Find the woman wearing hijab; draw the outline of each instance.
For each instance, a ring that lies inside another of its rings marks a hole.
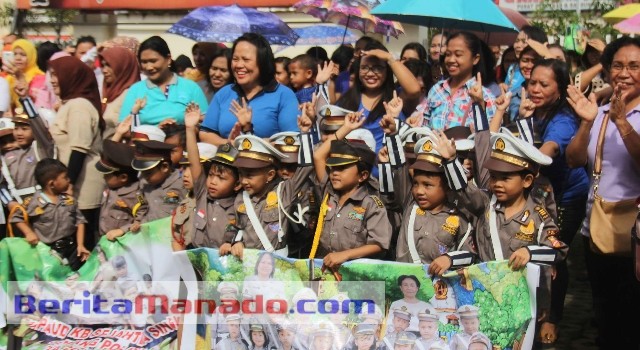
[[[13,44],[11,49],[14,54],[14,58],[12,62],[3,62],[4,70],[10,74],[7,78],[9,84],[11,95],[11,110],[21,106],[18,96],[14,90],[17,84],[21,82],[29,85],[29,96],[36,102],[38,91],[44,87],[45,79],[44,72],[40,70],[37,64],[37,52],[35,46],[30,42],[24,39],[18,39]]]
[[[104,78],[103,83],[103,97],[102,101],[103,109],[103,115],[106,125],[103,135],[103,139],[110,139],[115,132],[123,102],[129,87],[140,80],[140,74],[138,62],[134,54],[128,49],[121,47],[112,47],[102,51],[100,55],[102,66],[102,70]]]
[[[68,168],[68,173],[72,186],[71,190],[78,202],[78,206],[88,222],[86,226],[85,239],[85,246],[88,250],[92,250],[96,242],[98,218],[104,184],[103,176],[95,169],[95,164],[100,158],[102,139],[102,133],[105,127],[105,123],[101,113],[102,107],[97,82],[93,70],[75,57],[63,57],[49,62],[49,71],[51,75],[51,82],[54,90],[61,100],[61,105],[49,130],[57,147],[58,157]]]
[[[59,108],[59,99],[51,85],[51,78],[48,69],[45,74],[45,83],[42,89],[39,90],[36,99],[35,103],[36,107],[41,108],[47,109],[53,111]],[[47,66],[50,62],[59,58],[62,57],[72,56],[68,53],[63,51],[55,52],[48,61]]]

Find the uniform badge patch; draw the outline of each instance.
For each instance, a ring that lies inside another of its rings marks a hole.
[[[237,208],[237,212],[242,213],[246,213],[246,208],[244,203],[240,204]]]
[[[420,216],[424,216],[426,214],[425,210],[421,209],[422,208],[417,208],[416,211],[416,215]]]
[[[278,197],[276,192],[274,191],[272,191],[268,193],[266,199],[266,209],[271,209],[277,207],[278,203]]]
[[[519,220],[522,222],[526,222],[530,215],[530,211],[529,210],[525,210],[521,219]]]
[[[36,215],[42,215],[44,213],[44,209],[41,207],[36,207],[35,212]]]
[[[552,247],[557,249],[560,248],[564,247],[565,244],[559,240],[554,236],[548,236],[548,239],[551,243]]]
[[[374,195],[371,195],[371,197],[374,201],[378,208],[383,208],[384,206],[383,202],[380,199],[380,198]]]
[[[517,239],[529,242],[533,242],[534,240],[535,225],[533,219],[529,220],[529,221],[527,225],[521,225],[520,228],[520,232],[516,233],[516,237]]]
[[[541,219],[545,220],[549,218],[549,215],[545,208],[544,208],[540,206],[536,206],[534,209],[539,215],[541,218]]]
[[[128,206],[125,201],[120,199],[121,200],[118,200],[114,203],[116,207],[123,208],[128,208]]]
[[[350,211],[348,215],[348,218],[353,220],[362,221],[364,220],[364,215],[359,213],[355,211]]]
[[[200,209],[196,212],[196,216],[197,215],[201,218],[205,218],[205,213],[204,209]],[[186,204],[184,204],[185,209],[186,211]]]
[[[168,192],[167,192],[164,198],[164,203],[174,204],[178,204],[180,201],[179,194],[175,191],[170,191]]]
[[[442,227],[445,231],[452,235],[457,235],[460,224],[458,215],[450,215],[446,220]]]
[[[280,229],[280,224],[278,223],[272,223],[274,224],[269,224],[267,225],[269,229],[273,232],[278,232]]]

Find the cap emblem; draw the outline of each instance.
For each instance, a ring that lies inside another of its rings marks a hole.
[[[502,138],[498,138],[496,141],[495,146],[496,149],[500,151],[503,151],[505,148],[505,143],[503,139]]]
[[[325,117],[329,117],[331,116],[331,112],[330,108],[327,107],[325,110]]]
[[[242,143],[242,147],[244,150],[248,150],[251,149],[252,145],[251,141],[248,139],[244,139]]]
[[[430,140],[425,142],[422,148],[425,152],[431,152],[433,148],[432,142]]]
[[[291,136],[286,136],[284,139],[284,143],[287,145],[294,145],[295,143],[295,139]]]

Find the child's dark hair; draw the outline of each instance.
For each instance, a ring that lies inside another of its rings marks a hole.
[[[344,71],[348,68],[351,61],[354,55],[354,48],[352,47],[342,45],[333,52],[331,59],[334,63],[339,65],[339,70],[340,72]]]
[[[323,48],[319,46],[314,46],[307,50],[306,54],[307,54],[311,57],[316,61],[316,64],[321,64],[324,62],[328,61],[329,59],[327,51]]]
[[[46,158],[41,160],[37,163],[35,168],[34,175],[37,183],[43,188],[45,188],[48,182],[56,179],[59,175],[68,171],[67,167],[63,163],[56,159]]]
[[[438,177],[441,179],[441,183],[444,188],[444,189],[448,191],[450,189],[446,176],[444,172],[440,173],[438,172],[434,172],[426,171],[418,169],[414,169],[414,174],[413,176],[414,178],[419,175],[422,175],[430,177]]]
[[[409,59],[403,62],[403,63],[408,70],[417,78],[421,77],[423,81],[424,91],[428,92],[433,85],[433,80],[431,72],[431,68],[427,62],[423,60],[413,59]]]
[[[231,173],[236,181],[239,179],[239,174],[237,168],[231,166],[216,162],[209,162],[211,161],[203,163],[204,174],[208,174],[212,171],[219,173]]]
[[[186,128],[184,125],[180,124],[169,124],[162,130],[166,133],[166,138],[169,138],[178,135],[179,139],[179,143],[182,147],[186,148]]]
[[[298,63],[303,70],[311,70],[313,75],[312,76],[313,80],[317,74],[317,60],[308,54],[303,54],[295,57],[291,60],[289,64]]]
[[[275,64],[282,64],[284,68],[284,70],[288,72],[288,66],[291,61],[292,60],[288,57],[283,56],[275,58]]]
[[[424,46],[421,44],[417,42],[410,42],[403,47],[401,52],[401,56],[399,57],[402,57],[405,51],[410,50],[411,50],[415,51],[418,55],[418,59],[426,62],[427,56],[427,52]]]
[[[548,38],[546,34],[542,28],[535,26],[526,25],[521,28],[520,31],[525,33],[527,35],[528,39],[534,40],[538,42],[543,44],[548,42]]]
[[[125,174],[123,175],[127,175],[128,179],[127,180],[127,185],[135,182],[138,181],[138,171],[130,167],[127,167],[127,168],[119,170],[111,174],[118,176]]]

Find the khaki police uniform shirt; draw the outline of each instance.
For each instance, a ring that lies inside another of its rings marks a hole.
[[[447,346],[447,343],[440,338],[436,336],[436,337],[429,339],[418,338],[416,342],[416,350],[428,350],[434,345],[439,345],[445,347]]]
[[[42,242],[46,244],[50,244],[61,239],[71,236],[75,237],[78,225],[87,222],[81,213],[76,200],[72,197],[65,195],[58,196],[58,203],[52,203],[50,199],[43,193],[39,191],[34,194],[27,207],[28,223]],[[22,215],[14,215],[11,219],[11,223],[20,223],[25,221]]]
[[[228,198],[213,199],[208,194],[206,181],[208,176],[204,173],[194,182],[195,212],[193,219],[193,238],[191,242],[195,247],[201,247],[218,248],[225,243],[231,243],[237,232],[236,223],[236,213],[234,204],[237,196],[226,197]]]
[[[413,228],[408,227],[409,220],[416,203],[412,195],[412,182],[408,170],[408,164],[405,163],[402,167],[393,171],[393,178],[395,193],[394,199],[404,208],[403,218],[400,224],[400,232],[397,243],[396,252],[396,261],[403,262],[413,262],[409,251],[408,234],[409,229],[414,229],[414,243],[422,263],[430,263],[436,258],[448,252],[459,250],[471,251],[472,234],[465,236],[470,224],[466,217],[453,206],[445,202],[442,209],[436,213],[418,208],[416,214]]]
[[[392,228],[388,218],[386,209],[380,198],[375,194],[371,194],[372,190],[368,184],[361,185],[351,196],[341,208],[339,204],[339,195],[333,190],[327,175],[320,184],[323,189],[323,193],[328,194],[328,210],[324,219],[324,223],[317,223],[323,226],[318,249],[317,258],[321,258],[332,252],[339,252],[360,247],[364,245],[375,244],[380,246],[384,251],[389,248],[392,232]]]
[[[450,345],[450,349],[453,350],[466,350],[468,349],[470,344],[469,343],[471,339],[472,335],[462,332],[464,333],[459,333],[454,335],[451,341]]]
[[[216,344],[216,349],[225,350],[248,350],[247,346],[245,344],[241,339],[239,336],[237,339],[226,338],[221,340],[221,341]]]
[[[196,200],[192,197],[187,197],[181,201],[179,205],[174,209],[172,221],[172,231],[175,237],[182,237],[184,240],[184,247],[192,243],[193,235],[193,219],[196,207]]]
[[[147,183],[144,184],[142,190],[148,209],[141,222],[144,223],[171,216],[174,210],[186,196],[187,192],[183,185],[179,170],[174,170],[170,176],[161,184],[157,186],[153,186]]]
[[[106,189],[103,193],[103,199],[100,214],[99,225],[100,235],[104,235],[111,230],[117,229],[121,229],[125,232],[128,232],[135,219],[134,208],[138,211],[144,204],[139,182],[136,181],[128,185],[123,186],[115,190]]]
[[[299,193],[314,170],[312,166],[299,167],[293,177],[286,180],[282,180],[281,193],[281,198],[278,198],[276,191],[279,181],[275,181],[269,184],[265,195],[261,197],[254,196],[250,198],[257,216],[267,236],[275,250],[283,249],[287,244],[287,236],[290,230],[286,216],[280,212],[280,204],[291,216],[292,205],[296,200]],[[235,201],[237,229],[244,230],[242,240],[245,248],[260,249],[264,249],[249,219],[241,191],[237,196]],[[278,234],[280,227],[281,224],[284,235],[281,242],[279,241]]]
[[[38,161],[33,143],[31,146],[25,149],[19,149],[11,151],[4,155],[5,160],[11,177],[14,183],[16,189],[20,189],[37,186],[37,184],[34,176],[35,166]]]

